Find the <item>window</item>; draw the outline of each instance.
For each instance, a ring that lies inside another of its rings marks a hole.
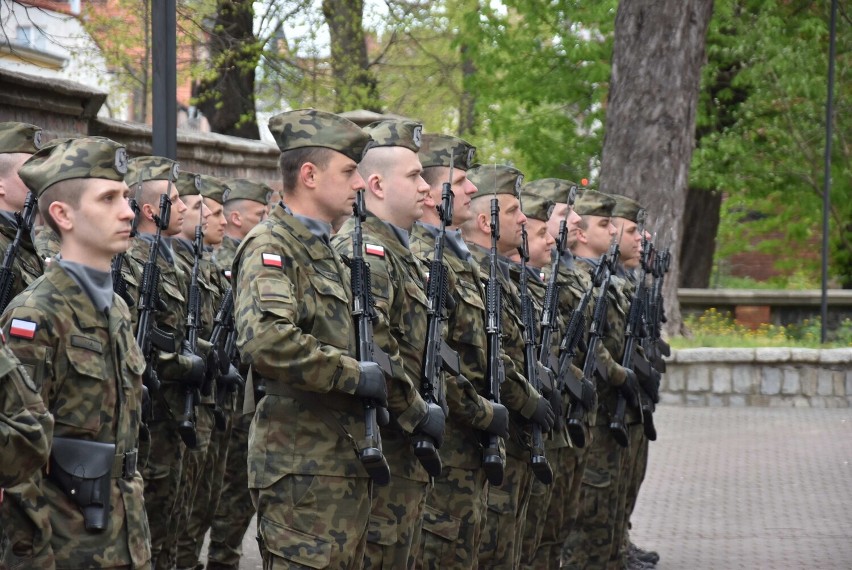
[[[36,49],[43,50],[45,46],[45,37],[43,32],[34,26],[19,26],[16,31],[16,43],[19,45]]]

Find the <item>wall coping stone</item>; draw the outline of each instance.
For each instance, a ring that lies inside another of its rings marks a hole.
[[[751,362],[766,363],[785,363],[789,362],[837,364],[852,363],[852,347],[848,348],[815,349],[782,347],[740,348],[705,348],[673,349],[672,354],[667,360],[674,363],[726,362],[735,363]]]

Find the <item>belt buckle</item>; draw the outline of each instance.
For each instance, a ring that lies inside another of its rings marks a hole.
[[[137,469],[138,449],[134,449],[131,451],[124,453],[124,457],[122,475],[123,478],[129,480],[134,478]]]

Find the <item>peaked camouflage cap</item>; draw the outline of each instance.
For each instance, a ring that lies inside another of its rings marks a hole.
[[[525,197],[531,194],[551,200],[555,204],[567,204],[571,188],[578,186],[571,181],[555,178],[545,178],[536,180],[528,183],[523,186],[522,191]]]
[[[281,152],[300,148],[313,147],[327,148],[341,153],[359,163],[367,143],[371,140],[369,135],[355,123],[338,115],[313,109],[302,109],[280,113],[270,118],[268,126]]]
[[[16,122],[0,122],[0,154],[9,153],[20,153],[35,154],[42,146],[41,136],[43,130],[38,126],[26,123]]]
[[[232,201],[245,199],[267,205],[274,191],[270,186],[265,183],[242,178],[240,179],[230,179],[226,181],[227,188],[223,195],[223,203],[227,203]]]
[[[625,196],[613,194],[611,196],[616,202],[612,213],[612,217],[617,217],[629,220],[635,223],[639,223],[640,211],[643,217],[645,210],[637,201]]]
[[[228,186],[225,180],[214,176],[201,174],[203,175],[199,175],[201,184],[200,187],[200,192],[203,197],[211,199],[220,204],[224,203],[223,195],[228,190]]]
[[[38,197],[53,184],[67,180],[85,178],[104,179],[118,181],[124,181],[128,164],[125,145],[102,137],[84,137],[65,141],[45,148],[36,153],[25,162],[19,170],[19,175],[30,190]]]
[[[604,217],[611,217],[613,209],[615,205],[615,200],[612,196],[589,189],[585,189],[582,194],[577,200],[573,211],[582,216],[588,215]]]
[[[520,171],[512,166],[504,165],[489,164],[487,165],[477,165],[467,171],[467,177],[477,188],[477,192],[472,195],[471,199],[498,194],[509,194],[519,197],[524,177]]]
[[[408,120],[385,120],[373,122],[363,129],[373,139],[367,145],[365,152],[376,147],[404,147],[416,152],[420,150],[422,142],[422,124]]]
[[[421,163],[424,168],[436,166],[450,167],[450,157],[453,156],[453,167],[465,171],[473,167],[476,148],[462,139],[453,136],[440,134],[424,134],[422,138],[421,147],[418,153]]]
[[[200,175],[186,171],[181,171],[178,176],[175,185],[178,191],[179,196],[192,196],[200,194],[201,182]]]
[[[181,171],[177,162],[168,158],[159,156],[141,156],[133,159],[129,161],[127,179],[130,185],[140,182],[162,180],[169,180],[175,183]]]
[[[549,220],[555,206],[555,202],[549,199],[533,194],[524,193],[521,202],[522,211],[526,217],[546,222]]]

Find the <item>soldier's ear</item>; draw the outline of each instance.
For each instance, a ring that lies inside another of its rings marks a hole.
[[[309,188],[316,188],[317,182],[317,177],[319,170],[315,164],[310,162],[304,162],[299,169],[299,181],[305,186]]]
[[[372,173],[366,180],[366,187],[368,191],[380,199],[384,199],[385,195],[383,184],[382,176],[378,173]]]
[[[66,202],[54,201],[48,206],[48,213],[53,219],[59,229],[67,231],[73,227],[72,209]]]
[[[484,213],[477,213],[476,216],[477,226],[482,233],[489,234],[491,233],[490,219],[489,216]]]

